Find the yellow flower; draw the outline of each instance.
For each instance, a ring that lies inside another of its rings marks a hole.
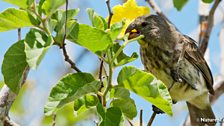
[[[125,25],[123,29],[122,30],[121,34],[123,37],[125,30],[130,23],[136,18],[143,15],[149,14],[149,12],[150,12],[148,7],[138,6],[136,2],[136,0],[128,0],[127,2],[122,5],[117,5],[112,8],[113,14],[114,14],[111,21],[111,24],[113,24],[117,22],[121,22],[124,18],[125,20]]]

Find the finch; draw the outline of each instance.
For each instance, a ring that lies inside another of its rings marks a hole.
[[[182,34],[172,23],[163,17],[156,15],[150,15],[148,16],[142,16],[137,18],[130,24],[126,30],[126,33],[129,33],[128,39],[134,38],[140,35],[144,35],[143,39],[139,40],[140,46],[140,50],[141,60],[144,65],[145,69],[150,72],[154,75],[159,79],[164,82],[168,89],[173,101],[177,102],[183,100],[187,102],[188,109],[190,114],[191,124],[194,126],[215,125],[215,122],[206,122],[201,119],[215,119],[209,100],[209,93],[214,94],[213,84],[213,80],[211,72],[202,54],[198,48],[197,43],[191,38],[187,36]]]

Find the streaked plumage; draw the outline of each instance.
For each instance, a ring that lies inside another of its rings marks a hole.
[[[126,31],[130,33],[129,38],[133,38],[141,34],[145,36],[142,40],[139,41],[140,45],[140,51],[142,63],[144,64],[146,70],[154,74],[157,78],[161,80],[165,83],[167,87],[171,87],[170,90],[170,94],[173,100],[176,101],[186,100],[189,104],[188,107],[193,107],[194,110],[198,110],[198,116],[208,117],[211,118],[215,118],[210,105],[208,97],[208,92],[214,95],[213,84],[213,80],[211,72],[205,60],[199,50],[194,40],[178,31],[174,25],[162,17],[155,15],[148,16],[144,16],[137,18],[134,22],[130,24]],[[137,32],[131,32],[134,28]]]

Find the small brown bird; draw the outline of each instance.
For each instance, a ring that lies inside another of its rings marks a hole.
[[[155,75],[159,79],[165,83],[168,88],[173,101],[179,101],[186,100],[189,111],[192,125],[205,125],[205,123],[202,123],[202,119],[215,119],[209,100],[209,93],[214,95],[213,84],[213,80],[211,72],[202,54],[198,48],[194,40],[178,31],[176,27],[170,22],[163,17],[155,15],[148,16],[142,16],[137,18],[130,24],[126,30],[126,33],[129,33],[129,39],[135,38],[140,35],[144,35],[143,39],[139,40],[140,46],[140,51],[142,63],[144,64],[145,69]],[[208,122],[207,125],[215,125],[215,123]]]

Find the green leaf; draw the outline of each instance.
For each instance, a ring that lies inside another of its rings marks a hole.
[[[4,0],[2,1],[7,2],[14,5],[18,6],[22,8],[27,8],[31,6],[31,4],[35,1],[33,0]]]
[[[65,4],[65,0],[45,0],[42,5],[43,12],[48,16],[52,15],[58,8],[64,4]]]
[[[37,5],[38,14],[41,16],[44,10],[43,11],[42,6],[45,1],[46,0],[39,0],[39,3]]]
[[[201,0],[205,3],[212,3],[214,1],[212,0]]]
[[[106,112],[103,107],[100,103],[97,106],[97,111],[101,118],[101,121],[99,126],[119,126],[119,125],[122,120],[122,114],[120,109],[116,107],[111,107],[107,109],[106,108]]]
[[[129,118],[132,119],[137,116],[137,111],[136,106],[134,100],[130,98],[130,93],[127,89],[118,87],[119,88],[115,87],[117,88],[113,88],[111,92],[111,97],[115,98],[111,101],[110,105],[113,107],[119,107],[124,115]]]
[[[20,88],[22,81],[23,81],[24,73],[28,68],[28,65],[26,61],[26,56],[24,50],[25,48],[24,41],[19,41],[14,44],[9,48],[4,57],[3,63],[2,66],[2,72],[4,77],[4,81],[7,86],[14,92],[17,93]]]
[[[50,95],[44,109],[44,111],[46,115],[50,115],[59,108],[70,102],[75,100],[89,93],[95,92],[96,93],[100,87],[100,82],[95,80],[93,76],[91,74],[85,73],[76,73],[74,74],[69,74],[62,78],[51,91]]]
[[[110,93],[110,98],[115,98],[113,97],[118,98],[125,99],[130,97],[130,93],[129,90],[128,90],[124,88],[119,87],[115,87],[114,89],[113,87]]]
[[[74,108],[75,112],[77,115],[78,116],[81,114],[83,114],[89,111],[95,110],[97,105],[99,101],[97,97],[95,96],[97,95],[91,94],[86,94],[86,95],[74,101]]]
[[[134,92],[135,93],[151,103],[162,110],[169,115],[172,115],[172,101],[171,96],[170,96],[166,86],[160,81],[155,78],[151,73],[145,72],[142,71],[134,67],[128,66],[130,67],[123,67],[121,71],[120,71],[117,79],[119,87],[120,86],[122,86],[127,89]]]
[[[93,27],[97,27],[95,28],[102,30],[106,30],[107,28],[107,24],[104,18],[103,18],[96,13],[93,9],[89,8],[87,8],[88,15]]]
[[[96,106],[97,105],[99,101],[96,95],[92,95],[94,94],[88,95],[88,94],[84,96],[85,104],[86,107]]]
[[[30,68],[36,69],[40,63],[42,59],[48,50],[50,46],[51,46],[53,42],[51,38],[52,37],[47,36],[46,33],[43,32],[39,30],[35,29],[31,29],[27,34],[25,38],[25,51],[27,59],[26,58],[28,65],[29,63]]]
[[[188,1],[189,0],[173,0],[174,7],[179,11],[181,10]]]
[[[6,31],[14,29],[18,29],[19,28],[33,26],[38,24],[38,21],[35,19],[34,19],[32,15],[31,15],[27,12],[23,10],[13,8],[9,8],[7,9],[1,13],[0,14],[0,32]]]
[[[71,32],[68,37],[69,40],[78,44],[99,55],[102,53],[99,53],[107,49],[110,44],[112,44],[112,41],[109,34],[103,31],[89,26],[84,24],[78,24],[80,25],[76,25]]]
[[[111,26],[110,30],[111,28],[111,32],[110,35],[112,39],[112,41],[115,41],[120,33],[121,33],[122,29],[124,26],[124,22],[117,22],[119,23],[115,23]]]
[[[0,81],[0,90],[4,85],[4,81]]]
[[[84,104],[84,103],[83,99],[79,98],[81,99],[76,99],[74,102],[74,106],[73,107],[75,111],[78,111]]]
[[[115,61],[115,63],[114,61],[115,66],[121,66],[125,64],[129,63],[137,59],[138,58],[138,54],[135,52],[130,56],[128,56],[122,51],[118,56]],[[116,53],[121,46],[120,47],[119,43],[115,43],[117,44],[113,44],[112,49],[113,47],[113,52]]]
[[[90,94],[86,94],[86,95],[80,98],[75,100],[74,103],[74,110],[77,111],[83,106],[85,106],[87,108],[94,106],[96,106],[97,105],[99,101],[97,97],[95,96],[97,95]]]
[[[52,19],[55,19],[57,22],[55,30],[56,34],[55,39],[53,40],[57,41],[55,42],[61,44],[63,42],[65,31],[65,24],[66,12],[63,10],[58,10],[52,15]],[[79,9],[70,9],[72,10],[68,10],[67,23],[67,28],[66,35],[68,35],[71,30],[72,30],[74,25],[76,25],[76,20],[73,20],[74,16],[77,15],[78,11],[79,13]]]
[[[66,15],[66,11],[64,10],[58,10],[52,15],[52,19],[58,20],[57,21],[56,32],[57,32],[62,29],[65,24]],[[67,15],[68,13],[67,17],[67,21],[69,21],[69,20],[74,18],[75,15],[76,17],[77,13],[78,15],[79,9],[71,9],[67,11]]]

